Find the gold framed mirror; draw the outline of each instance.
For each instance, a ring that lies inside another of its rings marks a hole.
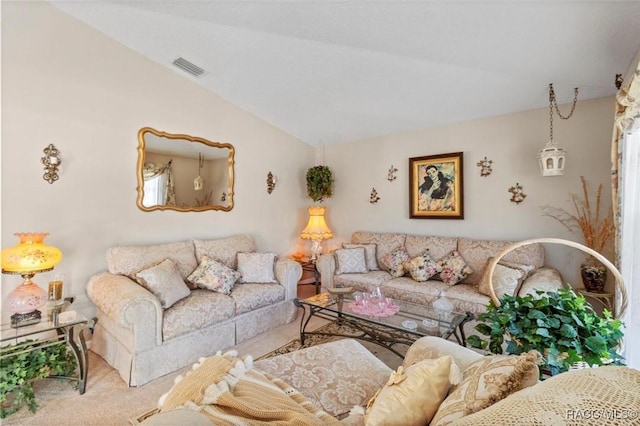
[[[145,127],[138,131],[137,193],[137,207],[144,211],[169,210],[184,212],[195,212],[211,210],[229,211],[233,208],[234,166],[235,148],[230,144],[210,141],[202,138],[183,134],[173,134]]]

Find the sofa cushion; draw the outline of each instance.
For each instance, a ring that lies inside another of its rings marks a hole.
[[[369,402],[366,414],[366,426],[423,426],[429,424],[449,389],[451,368],[455,365],[452,356],[445,356],[437,359],[426,359],[418,362],[405,369],[401,366],[391,376],[385,385],[375,397]]]
[[[237,254],[238,271],[240,274],[239,282],[248,283],[276,283],[277,281],[275,277],[275,269],[274,267],[277,256],[275,253],[247,253],[241,252]]]
[[[469,266],[463,256],[455,250],[444,257],[438,260],[441,270],[439,277],[445,284],[454,285],[460,282],[470,274],[473,273],[473,269]]]
[[[501,299],[505,294],[513,297],[520,286],[526,275],[525,271],[520,268],[513,268],[497,263],[494,269],[491,283],[489,280],[489,269],[487,268],[478,286],[478,291],[486,296],[490,296],[490,290],[492,286],[497,299]]]
[[[246,283],[236,285],[229,296],[235,301],[235,314],[239,315],[265,306],[272,305],[285,299],[285,288],[279,284]]]
[[[176,302],[171,308],[164,310],[162,327],[163,331],[163,340],[165,341],[207,326],[213,324],[223,321],[234,316],[235,310],[235,302],[231,297],[218,293],[206,290],[197,289],[192,291],[188,297]]]
[[[405,248],[401,247],[394,250],[387,254],[381,259],[380,264],[382,269],[386,270],[394,277],[400,277],[405,274],[404,265],[410,258]]]
[[[124,275],[133,278],[137,272],[157,264],[166,259],[170,259],[175,263],[182,278],[185,278],[197,267],[198,263],[194,254],[194,247],[192,241],[185,241],[166,244],[138,246],[118,246],[110,248],[107,252],[107,265],[109,273]]]
[[[470,312],[475,314],[485,312],[490,301],[489,297],[478,292],[477,286],[466,284],[458,284],[454,286],[446,286],[448,287],[445,291],[445,295],[449,301],[453,304],[454,308],[453,310],[457,312]]]
[[[368,270],[366,263],[364,247],[360,246],[360,247],[340,249],[335,250],[334,254],[336,261],[336,274],[357,273],[366,273]]]
[[[428,280],[432,277],[441,272],[442,268],[439,263],[432,258],[428,251],[425,251],[424,253],[413,258],[404,265],[404,269],[408,272],[415,281],[424,282]]]
[[[453,389],[441,404],[435,415],[431,424],[437,426],[451,423],[465,416],[481,410],[519,390],[538,383],[539,371],[537,363],[542,356],[536,351],[532,351],[518,356],[510,355],[499,355],[485,356],[471,363],[463,370],[463,382]]]
[[[190,290],[185,283],[180,275],[174,262],[170,259],[166,259],[160,263],[136,273],[135,277],[137,282],[150,291],[159,299],[162,307],[166,309],[170,307],[176,302],[186,297],[190,294]]]
[[[458,239],[458,251],[465,259],[474,272],[466,277],[463,281],[465,283],[478,284],[484,273],[488,263],[488,259],[495,256],[500,252],[514,243],[507,241],[480,240],[464,238]],[[544,262],[544,246],[541,244],[531,244],[526,246],[520,247],[506,254],[501,260],[523,264],[532,265],[537,268],[543,266]]]
[[[381,260],[385,256],[396,249],[404,246],[406,238],[406,234],[396,233],[379,233],[358,231],[353,233],[351,239],[351,243],[357,244],[376,243],[376,250],[377,262],[380,267],[382,267]]]
[[[477,426],[490,426],[520,424],[579,425],[599,426],[605,424],[627,425],[638,424],[638,407],[640,407],[640,370],[621,366],[608,366],[597,368],[588,368],[566,372],[552,377],[516,393],[485,409],[456,421],[456,425]]]
[[[380,285],[383,293],[386,297],[418,304],[431,305],[437,299],[440,292],[450,287],[444,283],[433,279],[425,282],[418,282],[409,277],[399,277],[388,281]]]
[[[334,280],[335,284],[344,287],[352,287],[357,291],[363,291],[370,292],[374,290],[376,286],[379,286],[393,278],[391,276],[387,271],[377,270],[379,271],[371,271],[367,273],[355,274],[349,274],[335,275]]]
[[[347,249],[352,248],[363,247],[365,250],[365,256],[367,268],[369,271],[378,270],[380,269],[377,259],[377,246],[375,243],[363,244],[357,244],[343,243],[343,248]]]
[[[406,235],[405,247],[407,251],[412,258],[421,254],[428,250],[431,255],[434,259],[439,259],[450,253],[452,251],[457,249],[457,238],[453,237],[428,236],[412,235]]]
[[[202,261],[202,256],[206,256],[219,262],[232,269],[237,269],[237,253],[242,252],[256,252],[256,247],[253,238],[247,235],[239,235],[231,237],[209,240],[193,240],[193,244],[195,248],[195,255],[198,261]]]
[[[198,287],[228,295],[231,291],[235,283],[241,275],[236,271],[215,260],[209,258],[203,254],[202,260],[198,266],[187,278],[188,281]]]

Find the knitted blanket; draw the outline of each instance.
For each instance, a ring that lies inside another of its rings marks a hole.
[[[201,359],[186,376],[177,378],[176,383],[160,400],[160,413],[179,408],[185,408],[197,411],[210,418],[213,424],[222,426],[241,425],[329,425],[340,424],[337,420],[316,406],[296,390],[276,377],[253,368],[253,360],[251,356],[241,358],[233,351],[223,355],[219,353],[214,356]]]

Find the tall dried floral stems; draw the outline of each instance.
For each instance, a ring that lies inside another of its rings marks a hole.
[[[581,176],[583,198],[581,199],[575,194],[571,194],[572,203],[574,207],[575,213],[571,213],[564,209],[545,206],[543,210],[544,215],[555,219],[571,232],[578,230],[581,232],[586,246],[600,253],[607,247],[607,243],[612,237],[614,230],[612,208],[609,209],[606,215],[601,216],[602,192],[602,184],[597,188],[595,203],[595,210],[592,212],[592,207],[588,192],[585,178]]]

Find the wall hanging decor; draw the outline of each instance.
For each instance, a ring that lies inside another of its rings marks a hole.
[[[45,173],[43,175],[44,180],[51,184],[59,179],[58,170],[61,163],[60,152],[53,144],[49,144],[43,151],[45,155],[44,157],[41,157],[41,162],[44,166]]]
[[[515,186],[511,186],[508,190],[512,195],[510,199],[510,201],[515,203],[518,204],[522,202],[527,196],[523,191],[523,187],[518,183],[517,182]]]
[[[267,193],[270,194],[272,193],[276,186],[277,178],[269,171],[267,175],[266,184],[267,182]]]
[[[486,156],[481,160],[476,163],[477,166],[481,168],[480,173],[480,177],[485,177],[491,174],[492,172],[492,160],[488,160]]]
[[[391,182],[395,180],[397,177],[397,175],[398,169],[391,165],[388,172],[387,179],[387,180]]]
[[[377,203],[380,199],[376,190],[374,186],[370,194],[370,198],[369,202],[372,204],[373,204]]]
[[[550,138],[544,148],[539,151],[538,156],[538,162],[542,176],[556,176],[563,175],[563,171],[566,163],[566,151],[557,145],[553,138],[553,112],[554,108],[560,118],[566,120],[570,118],[574,112],[577,104],[578,88],[574,88],[574,97],[571,110],[567,116],[562,115],[558,107],[552,82],[549,86],[549,109],[550,131]]]
[[[409,158],[410,218],[464,219],[463,212],[463,152],[444,154]]]

